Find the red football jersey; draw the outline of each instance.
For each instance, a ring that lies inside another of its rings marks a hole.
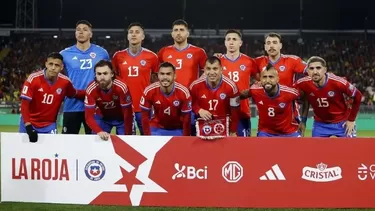
[[[354,86],[344,79],[335,75],[331,73],[327,73],[327,79],[324,85],[321,87],[316,86],[310,77],[308,76],[298,80],[295,87],[303,92],[307,98],[309,103],[312,107],[314,111],[314,118],[316,121],[328,123],[336,123],[341,122],[347,120],[350,112],[348,112],[349,109],[346,102],[346,96],[353,97],[359,92]]]
[[[283,53],[277,61],[273,63],[274,67],[278,70],[279,78],[279,83],[284,86],[293,87],[294,82],[296,73],[304,73],[307,65],[300,57],[292,55],[283,55]],[[268,56],[260,56],[255,59],[258,68],[258,72],[260,72],[265,69],[267,65],[271,62]]]
[[[299,94],[297,90],[283,85],[279,85],[279,89],[277,95],[273,97],[269,97],[262,86],[255,84],[250,88],[249,94],[253,99],[258,108],[259,116],[258,131],[262,131],[271,134],[277,135],[290,134],[296,132],[298,129],[298,124],[295,119],[294,115],[293,106],[293,101],[299,97]]]
[[[189,87],[191,83],[199,78],[200,70],[204,69],[205,63],[206,58],[207,60],[207,55],[203,49],[190,44],[184,49],[179,50],[172,45],[163,48],[158,52],[159,62],[169,62],[173,64],[176,68],[176,72],[177,76],[176,81],[186,87]]]
[[[45,78],[44,69],[31,74],[25,82],[23,86],[22,92],[20,97],[25,100],[30,100],[29,117],[30,121],[33,126],[38,128],[45,127],[51,124],[56,122],[58,113],[61,105],[64,100],[66,96],[69,97],[74,97],[77,92],[69,78],[62,74],[58,74],[57,80],[52,84]],[[22,108],[21,111],[22,114]]]
[[[193,82],[190,87],[190,92],[192,96],[192,107],[195,114],[198,114],[199,110],[202,109],[209,111],[213,116],[224,117],[230,115],[232,120],[230,127],[232,132],[237,131],[238,112],[233,112],[232,107],[239,107],[239,92],[237,87],[235,83],[227,77],[223,75],[220,82],[216,88],[211,88],[207,82],[206,75]]]
[[[191,97],[188,89],[180,84],[176,82],[175,83],[172,91],[168,96],[161,91],[159,82],[156,82],[145,88],[144,94],[140,101],[140,106],[142,109],[149,110],[154,109],[154,115],[150,121],[151,128],[152,127],[168,129],[183,129],[183,122],[181,121],[181,117],[183,113],[190,113],[192,109],[191,101]]]
[[[99,86],[99,84],[95,81],[91,82],[86,90],[85,107],[88,108],[96,108],[96,114],[103,117],[104,119],[113,120],[123,120],[123,114],[121,107],[127,107],[132,105],[132,99],[129,91],[126,84],[117,79],[115,79],[110,90],[108,92],[104,92]]]
[[[249,89],[250,85],[251,78],[252,74],[254,76],[258,72],[257,69],[256,63],[254,59],[245,55],[241,53],[237,59],[233,60],[227,58],[224,53],[220,58],[222,64],[223,70],[223,74],[235,82],[240,92],[244,90]],[[241,111],[241,118],[250,118],[251,116],[250,107],[250,103],[249,99],[245,99],[240,101]]]
[[[156,54],[148,49],[142,48],[140,52],[136,55],[131,54],[129,49],[118,51],[113,55],[112,63],[120,78],[126,83],[129,88],[133,101],[137,103],[133,104],[135,112],[140,112],[141,110],[138,103],[140,99],[143,94],[144,89],[150,84],[151,74],[152,72],[157,73],[159,64],[158,58]]]

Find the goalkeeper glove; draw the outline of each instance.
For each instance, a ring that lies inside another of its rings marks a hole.
[[[33,125],[27,125],[26,127],[26,131],[29,137],[29,141],[33,143],[37,142],[38,139],[38,135],[36,131],[32,126]]]

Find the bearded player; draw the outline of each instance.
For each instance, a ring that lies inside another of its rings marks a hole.
[[[327,73],[327,65],[325,60],[321,57],[313,56],[308,61],[308,76],[297,81],[296,86],[300,91],[304,93],[305,97],[314,110],[314,120],[312,134],[313,137],[328,137],[332,136],[341,137],[356,137],[355,121],[360,107],[362,95],[360,91],[346,80],[331,73]],[[301,128],[304,133],[306,124],[308,107],[302,109],[305,111],[302,116]],[[346,101],[347,96],[353,100],[350,109]]]
[[[209,57],[205,63],[205,71],[202,77],[192,83],[190,87],[192,98],[193,112],[202,120],[198,122],[197,134],[200,136],[218,136],[237,136],[237,132],[239,116],[239,108],[240,104],[239,99],[239,92],[235,83],[221,73],[223,72],[220,59],[216,57]],[[218,124],[225,127],[224,131],[229,132],[225,134],[220,133],[211,128]],[[214,125],[209,125],[212,121]],[[213,130],[216,133],[212,133]]]
[[[30,142],[37,142],[38,137],[36,133],[48,133],[57,134],[57,128],[56,123],[58,112],[65,97],[74,98],[72,97],[83,100],[84,96],[84,91],[82,90],[77,91],[68,77],[60,73],[64,69],[63,60],[63,56],[60,54],[55,52],[48,55],[45,64],[45,69],[31,74],[25,82],[22,89],[21,96],[21,115],[19,132],[28,134]]]
[[[85,114],[86,120],[91,129],[103,140],[108,140],[111,131],[114,126],[116,129],[116,134],[121,135],[131,135],[132,133],[133,118],[132,101],[127,85],[123,82],[115,78],[114,70],[113,70],[111,62],[104,60],[97,62],[95,69],[95,80],[91,83],[89,85],[86,91],[85,108]]]
[[[289,87],[293,87],[296,78],[304,74],[306,70],[306,63],[300,57],[293,55],[285,55],[281,53],[282,46],[282,39],[281,35],[277,33],[271,32],[265,36],[264,44],[264,48],[266,55],[255,58],[256,63],[259,71],[260,72],[265,69],[268,64],[272,64],[274,68],[278,71],[279,81],[280,84]],[[294,110],[297,121],[300,121],[299,106],[296,100],[294,106]]]
[[[143,97],[141,98],[140,105],[143,110],[142,113],[142,123],[144,127],[144,134],[147,135],[174,136],[189,136],[191,129],[190,123],[191,121],[191,97],[188,89],[175,81],[176,75],[176,70],[173,64],[165,62],[160,65],[158,73],[158,79],[159,81],[152,84],[145,89]],[[153,107],[154,111],[154,114],[150,121],[150,111]]]
[[[171,35],[174,41],[174,44],[169,46],[164,47],[158,52],[159,62],[169,62],[173,64],[176,68],[176,81],[186,87],[189,87],[193,81],[197,80],[201,75],[204,68],[205,62],[207,58],[206,52],[202,48],[192,45],[188,43],[189,32],[189,28],[188,24],[185,20],[179,19],[173,22]],[[192,114],[192,135],[196,134],[195,133],[195,129],[194,122],[195,118]]]
[[[242,92],[241,95],[242,98],[252,97],[257,107],[259,114],[259,120],[257,137],[302,137],[298,131],[299,127],[294,115],[293,101],[299,98],[299,94],[297,90],[280,84],[277,69],[270,63],[260,74],[260,80],[261,86],[257,84],[252,85],[250,89]]]

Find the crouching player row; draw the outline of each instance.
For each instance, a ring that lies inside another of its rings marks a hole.
[[[158,73],[158,82],[152,84],[145,89],[143,97],[141,99],[140,105],[143,110],[142,115],[142,123],[144,126],[144,131],[145,135],[189,136],[191,131],[191,110],[198,116],[196,132],[199,137],[208,139],[229,136],[229,125],[231,125],[231,136],[236,135],[236,131],[238,120],[239,93],[235,83],[222,75],[221,61],[215,57],[211,57],[206,60],[205,67],[205,75],[192,83],[190,93],[187,88],[175,81],[176,77],[175,68],[171,63],[166,62],[161,64]],[[154,114],[149,121],[152,108]],[[232,110],[230,105],[234,105]]]

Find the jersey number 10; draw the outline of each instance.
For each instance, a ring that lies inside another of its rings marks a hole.
[[[45,104],[52,104],[54,96],[55,95],[45,93],[43,96],[43,98],[42,103]]]

